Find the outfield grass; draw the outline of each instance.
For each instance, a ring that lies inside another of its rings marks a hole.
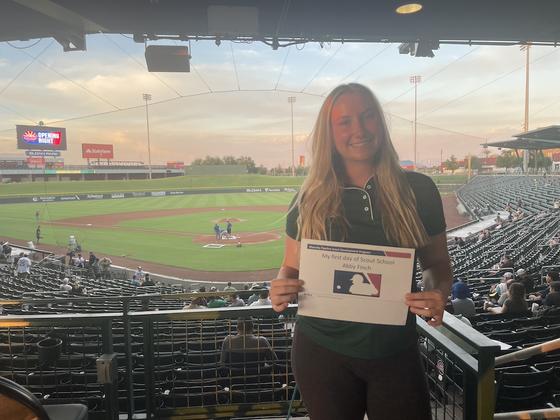
[[[43,238],[42,243],[67,247],[68,235],[75,235],[85,250],[92,250],[100,255],[104,254],[122,256],[169,265],[207,271],[247,271],[277,268],[281,262],[283,247],[283,240],[257,244],[246,244],[242,248],[228,247],[217,249],[206,249],[193,242],[189,233],[212,235],[214,221],[230,217],[245,220],[234,224],[234,232],[257,232],[283,229],[285,221],[283,212],[259,212],[259,206],[288,206],[294,193],[227,193],[223,194],[198,194],[178,196],[40,203],[8,204],[0,205],[0,238],[7,237],[28,241],[35,240],[36,219],[35,212],[39,211]],[[0,186],[0,195],[29,194],[83,193],[146,190],[248,186],[298,185],[302,178],[243,175],[244,176],[180,177],[149,181],[105,181],[26,183]],[[124,221],[114,228],[88,226],[84,224],[72,227],[45,224],[63,219],[139,211],[210,207],[226,210]],[[466,180],[462,175],[434,177],[437,184],[460,184]],[[250,206],[250,211],[227,210],[233,207]]]
[[[36,224],[35,211],[39,210],[43,238],[42,243],[61,246],[67,245],[69,235],[75,235],[85,250],[92,250],[100,255],[109,254],[175,266],[207,271],[247,271],[277,268],[281,262],[283,246],[282,241],[245,245],[241,248],[229,247],[218,249],[207,249],[192,242],[191,236],[185,236],[184,232],[204,233],[212,235],[214,220],[229,217],[235,217],[247,221],[234,224],[234,231],[248,231],[255,232],[282,229],[285,223],[284,215],[280,212],[258,212],[258,206],[288,205],[294,193],[243,193],[239,194],[208,194],[165,197],[151,197],[109,200],[28,204],[0,205],[0,237],[10,237],[27,241],[34,240]],[[207,207],[225,208],[224,211],[126,221],[123,226],[141,227],[143,231],[130,231],[117,228],[104,228],[83,225],[74,227],[49,225],[45,222],[77,217],[139,211]],[[230,211],[226,209],[240,206],[251,206],[251,210],[246,212]],[[178,234],[161,232],[157,229],[175,230]]]
[[[135,191],[155,191],[168,189],[182,189],[240,187],[292,186],[299,186],[303,181],[304,177],[249,175],[230,175],[226,176],[183,176],[150,180],[110,181],[73,181],[27,182],[7,184],[0,184],[0,196],[14,196],[46,194],[105,193]],[[466,182],[466,175],[430,175],[436,183],[447,184],[461,184]]]

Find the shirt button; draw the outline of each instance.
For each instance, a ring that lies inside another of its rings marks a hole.
[[[366,189],[370,190],[372,188],[371,185],[368,184],[366,187]]]
[[[367,207],[364,207],[365,212],[366,211],[369,211],[369,207],[365,206]]]
[[[367,195],[364,194],[363,197],[364,201],[365,200],[367,199]]]

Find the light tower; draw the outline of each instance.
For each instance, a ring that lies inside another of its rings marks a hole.
[[[414,85],[414,154],[413,169],[416,170],[417,168],[417,86],[421,81],[421,75],[414,75],[409,78],[410,83]]]
[[[152,94],[143,93],[142,96],[145,102],[146,118],[147,133],[148,153],[148,160],[149,178],[151,181],[152,177],[152,172],[151,155],[150,136],[149,121],[148,100],[149,102],[152,98]]]
[[[290,103],[291,109],[291,148],[292,170],[292,176],[295,176],[295,164],[294,143],[294,120],[293,109],[293,105],[296,101],[296,97],[295,96],[291,96],[287,98],[289,103]]]

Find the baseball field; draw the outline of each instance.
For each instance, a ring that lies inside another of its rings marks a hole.
[[[39,246],[62,253],[67,248],[69,235],[74,235],[85,251],[93,251],[99,256],[108,255],[126,261],[128,265],[153,263],[158,265],[203,272],[250,272],[278,268],[282,258],[285,215],[294,192],[259,192],[237,193],[211,193],[156,197],[148,197],[60,202],[11,204],[0,204],[0,239],[36,242],[36,228],[40,225],[41,235]],[[181,177],[147,181],[105,181],[32,183],[0,186],[0,197],[42,194],[110,193],[132,191],[153,191],[184,188],[194,191],[198,188],[300,186],[301,178],[244,175],[221,177]],[[225,230],[228,219],[232,225],[232,235],[217,240],[214,230],[215,223]],[[457,179],[446,178],[444,183],[457,182]]]

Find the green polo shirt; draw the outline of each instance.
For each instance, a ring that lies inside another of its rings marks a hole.
[[[417,342],[415,316],[409,312],[406,325],[402,326],[380,325],[331,320],[305,316],[298,316],[298,327],[301,333],[325,348],[352,357],[370,359],[386,357],[405,350]],[[395,246],[386,239],[376,206],[375,187],[371,178],[364,188],[354,187],[345,187],[343,197],[344,214],[349,223],[346,242],[386,246]],[[430,177],[414,172],[406,172],[407,179],[416,198],[418,214],[429,236],[434,236],[445,231],[446,227],[440,194]],[[286,235],[298,240],[298,229],[297,224],[298,210],[296,206],[287,215]],[[340,241],[340,233],[334,226],[330,231],[330,241]],[[403,280],[411,283],[411,288],[414,287],[414,273],[413,278]]]

